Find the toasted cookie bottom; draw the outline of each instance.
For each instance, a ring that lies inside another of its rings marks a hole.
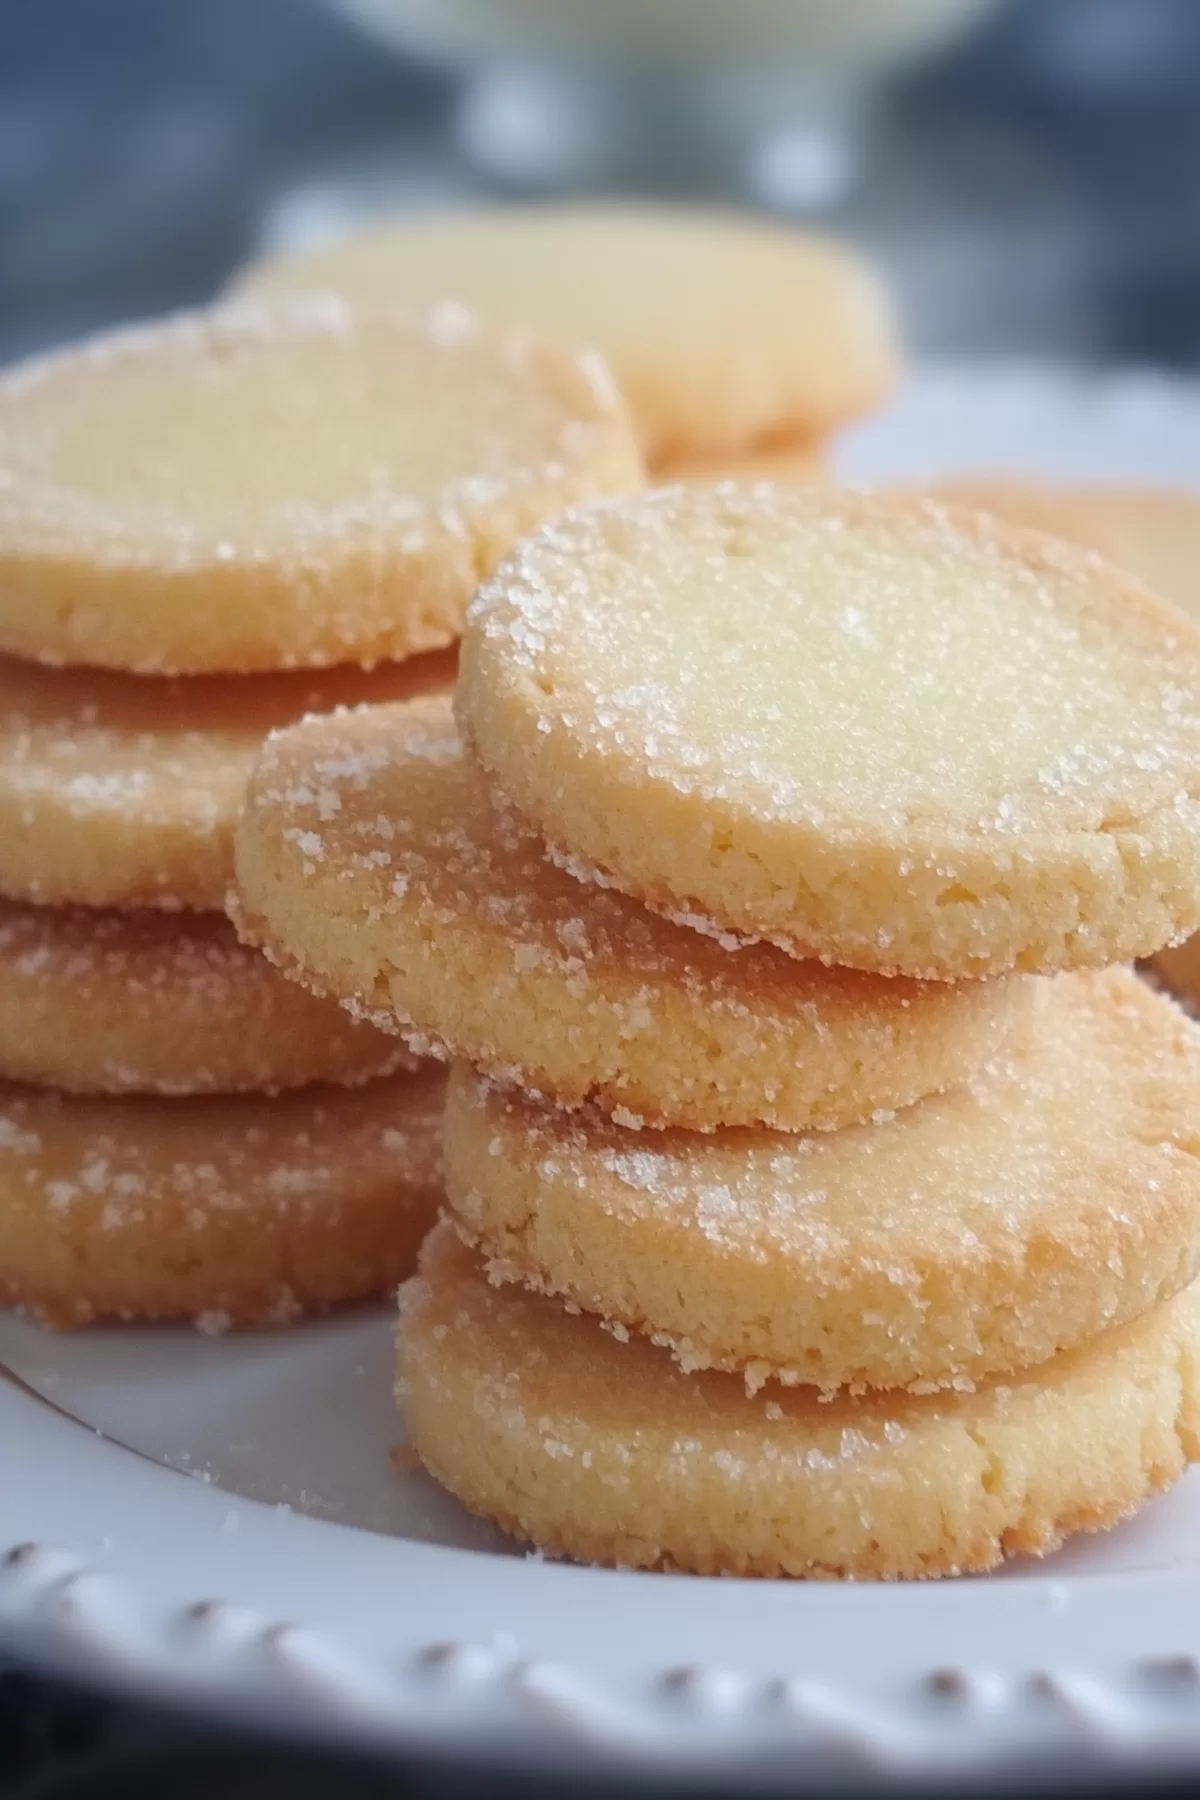
[[[426,1070],[351,1088],[311,1087],[278,1098],[86,1099],[15,1087],[0,1089],[0,1303],[26,1308],[57,1327],[80,1326],[100,1318],[140,1319],[192,1318],[211,1331],[234,1325],[283,1323],[347,1300],[378,1294],[406,1276],[439,1205],[442,1075]]]
[[[550,1554],[618,1566],[757,1576],[917,1578],[987,1570],[1015,1553],[1046,1554],[1071,1533],[1109,1528],[1178,1477],[1200,1454],[1200,1288],[1193,1286],[1154,1313],[1028,1375],[966,1394],[841,1396],[823,1403],[814,1390],[776,1389],[748,1399],[740,1380],[723,1374],[681,1374],[665,1353],[639,1339],[618,1343],[592,1321],[515,1287],[491,1288],[479,1262],[444,1223],[427,1240],[418,1277],[403,1290],[399,1389],[412,1442],[425,1467],[469,1508]]]
[[[683,452],[650,466],[650,479],[655,486],[682,482],[714,482],[728,479],[808,482],[821,480],[829,474],[829,468],[825,445],[820,438],[799,437],[750,447],[740,452],[690,456]]]

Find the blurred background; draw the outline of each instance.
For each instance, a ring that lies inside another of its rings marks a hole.
[[[713,0],[0,0],[0,358],[6,359],[115,320],[207,298],[256,250],[320,240],[383,212],[479,200],[614,191],[727,200],[845,231],[877,254],[894,277],[911,341],[925,353],[992,353],[1189,366],[1200,358],[1200,6],[1194,0]]]

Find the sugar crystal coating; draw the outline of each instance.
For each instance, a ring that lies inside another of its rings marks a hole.
[[[963,1089],[835,1133],[796,1136],[761,1131],[635,1133],[594,1112],[571,1116],[495,1088],[460,1064],[452,1073],[446,1119],[446,1177],[450,1209],[484,1250],[495,1278],[530,1282],[671,1346],[684,1366],[742,1370],[753,1387],[773,1376],[832,1388],[849,1384],[922,1387],[977,1381],[1037,1363],[1155,1307],[1200,1270],[1200,1169],[1194,1124],[1200,1112],[1200,1028],[1125,968],[1040,982],[1032,1023]]]
[[[1200,552],[1200,494],[1189,491],[1110,482],[1073,485],[976,476],[936,482],[925,491],[950,504],[976,507],[1013,524],[1043,531],[1089,548],[1141,578],[1154,591],[1194,617],[1200,617],[1200,579],[1196,576]]]
[[[441,1195],[440,1130],[443,1078],[425,1071],[344,1088],[313,1086],[275,1097],[87,1098],[7,1085],[0,1092],[0,1304],[25,1307],[58,1326],[83,1325],[97,1318],[222,1318],[225,1323],[281,1323],[345,1300],[377,1294],[410,1273],[421,1238],[434,1220]]]
[[[799,963],[768,944],[731,951],[654,915],[617,892],[581,884],[547,862],[541,841],[512,809],[490,795],[477,766],[464,757],[447,698],[439,697],[312,718],[270,739],[250,784],[237,844],[239,927],[300,978],[429,1045],[467,1057],[499,1079],[519,1082],[566,1105],[591,1100],[648,1124],[676,1123],[698,1128],[762,1121],[787,1129],[836,1127],[966,1080],[1028,1011],[1030,984],[1021,978],[952,989]]]
[[[387,311],[361,313],[331,295],[223,307],[116,332],[16,367],[0,378],[0,649],[53,662],[81,662],[160,673],[264,669],[393,659],[453,642],[473,586],[525,532],[575,500],[640,486],[640,462],[628,420],[604,370],[585,358],[483,331],[461,308],[442,307],[419,319]]]
[[[263,957],[240,943],[227,919],[216,915],[170,916],[161,912],[31,907],[0,900],[0,1077],[79,1092],[165,1094],[275,1091],[316,1081],[355,1082],[413,1066],[413,1057],[393,1038],[356,1023],[332,1002],[320,1000],[281,976]]]
[[[1084,550],[929,502],[825,490],[734,485],[670,490],[574,511],[523,544],[475,599],[460,663],[458,715],[482,762],[552,843],[650,904],[710,918],[724,930],[774,938],[792,952],[890,973],[953,978],[1008,970],[1092,966],[1149,952],[1200,922],[1200,628]]]
[[[236,677],[157,678],[90,669],[50,670],[0,657],[0,894],[45,905],[190,907],[220,912],[233,874],[233,833],[247,780],[266,733],[309,713],[365,700],[398,698],[450,686],[454,677],[453,656],[442,653],[366,671],[355,668]]]
[[[1037,1370],[969,1393],[841,1395],[823,1402],[812,1389],[779,1389],[753,1397],[729,1374],[682,1374],[660,1350],[637,1338],[620,1344],[589,1320],[519,1288],[490,1286],[479,1263],[442,1224],[424,1247],[420,1274],[402,1293],[399,1391],[411,1441],[429,1471],[472,1509],[551,1554],[607,1564],[761,1576],[921,1577],[983,1570],[1018,1552],[1047,1553],[1071,1532],[1111,1526],[1173,1480],[1200,1454],[1200,1295],[1193,1286],[1155,1312]]]

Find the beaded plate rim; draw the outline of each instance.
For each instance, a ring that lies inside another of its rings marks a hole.
[[[394,1540],[241,1501],[242,1534],[229,1536],[223,1495],[106,1441],[0,1368],[0,1648],[122,1692],[386,1748],[502,1760],[572,1760],[651,1776],[757,1768],[815,1788],[836,1774],[879,1788],[970,1773],[998,1775],[1018,1762],[1077,1776],[1084,1765],[1200,1768],[1200,1556],[1167,1566],[885,1590],[720,1582],[578,1570]],[[912,378],[896,407],[846,436],[838,464],[847,479],[1019,466],[1055,475],[1200,482],[1200,387],[1146,370],[1095,375],[1010,363],[933,367]],[[347,1611],[341,1582],[386,1580],[395,1571],[395,1619],[375,1640],[317,1616]],[[550,1607],[594,1615],[597,1655],[543,1653]],[[678,1615],[677,1654],[639,1654],[639,1636],[657,1642],[652,1613]],[[510,1605],[515,1633],[472,1630],[481,1585],[490,1604]],[[731,1619],[724,1654],[705,1653]],[[745,1629],[761,1620],[763,1644]],[[895,1645],[878,1641],[889,1620]]]

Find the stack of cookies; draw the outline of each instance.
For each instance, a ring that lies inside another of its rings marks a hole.
[[[304,979],[426,1050],[453,1056],[444,1143],[451,1218],[433,1230],[403,1304],[401,1384],[412,1443],[430,1471],[474,1510],[548,1551],[606,1563],[754,1574],[920,1576],[978,1569],[1120,1519],[1200,1455],[1200,1159],[1200,1031],[1123,965],[1200,923],[1200,631],[1132,579],[1055,540],[918,500],[728,485],[669,490],[577,510],[525,542],[478,594],[465,637],[455,714],[443,696],[308,721],[271,739],[252,781],[236,849],[244,927]]]
[[[278,1320],[389,1286],[407,1272],[439,1201],[442,1080],[399,1042],[290,983],[236,938],[225,916],[237,807],[266,732],[317,709],[447,690],[466,605],[476,583],[523,534],[574,501],[641,485],[640,453],[606,371],[594,361],[481,331],[455,306],[416,320],[310,299],[245,303],[115,334],[14,370],[0,384],[0,1078],[0,1299],[66,1325],[101,1317],[196,1317],[210,1325]]]

